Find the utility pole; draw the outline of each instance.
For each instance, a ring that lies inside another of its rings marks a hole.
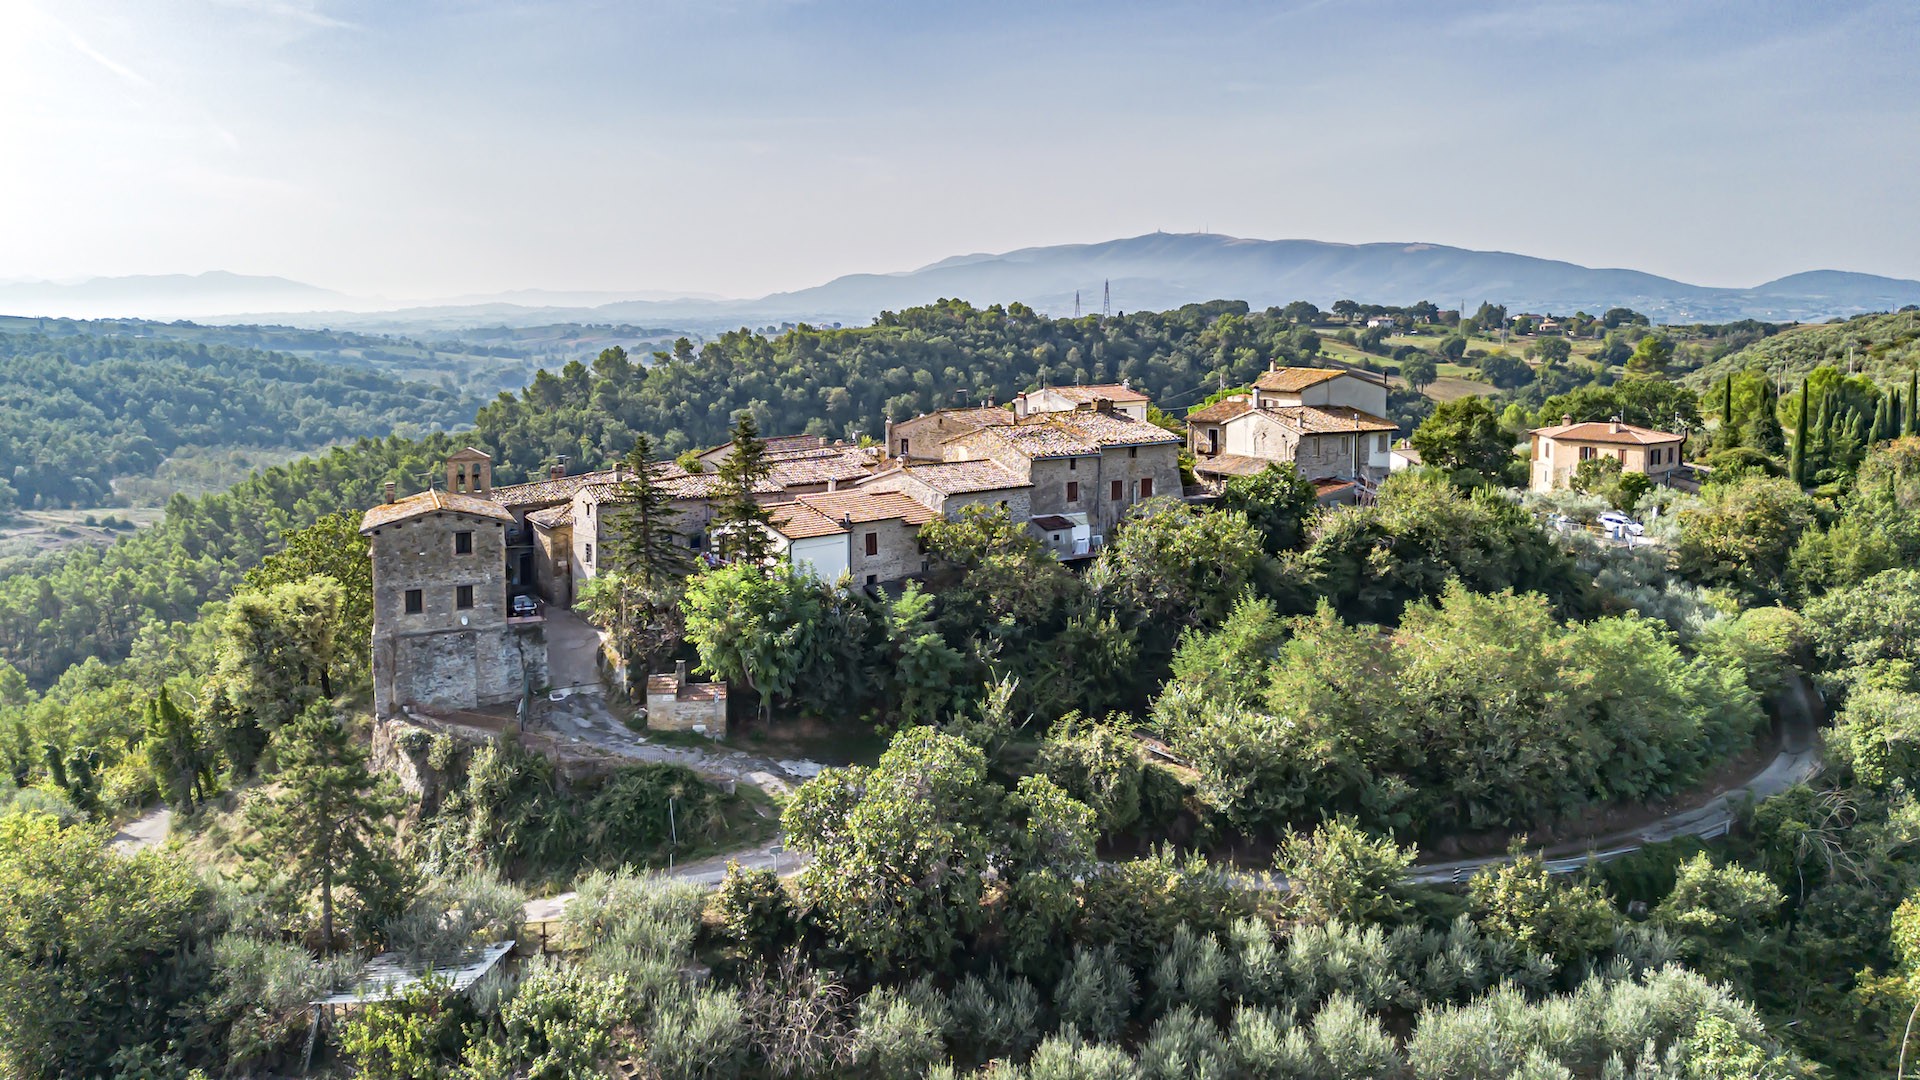
[[[1075,291],[1074,310],[1073,319],[1078,320],[1081,316],[1081,295],[1079,290]]]

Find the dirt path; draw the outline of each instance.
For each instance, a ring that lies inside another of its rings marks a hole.
[[[574,743],[588,745],[632,760],[680,765],[708,777],[748,783],[772,795],[785,798],[798,784],[818,773],[818,767],[807,762],[780,761],[713,744],[712,748],[660,744],[629,728],[598,693],[575,693],[558,702],[543,703],[540,723],[554,735]]]
[[[158,807],[127,823],[110,841],[113,850],[122,854],[130,854],[163,843],[170,831],[173,813],[168,807]]]

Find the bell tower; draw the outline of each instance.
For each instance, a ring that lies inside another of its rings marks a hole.
[[[484,499],[491,499],[491,460],[489,455],[470,446],[449,456],[447,460],[447,477],[446,490],[451,493],[467,494]]]

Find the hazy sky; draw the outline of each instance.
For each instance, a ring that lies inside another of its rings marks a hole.
[[[952,254],[1201,228],[1249,237],[1447,243],[1638,268],[1710,285],[1740,285],[1822,266],[1920,278],[1920,4],[1893,2],[1436,3],[1420,0],[1264,4],[695,2],[415,0],[0,0],[0,279],[225,269],[287,276],[346,291],[408,299],[517,288],[690,290],[745,296],[817,283],[844,272],[908,269]]]

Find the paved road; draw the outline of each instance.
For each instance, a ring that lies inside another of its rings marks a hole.
[[[1541,849],[1551,873],[1572,873],[1595,861],[1606,861],[1634,852],[1643,846],[1689,836],[1710,839],[1725,835],[1735,821],[1738,808],[1749,799],[1764,800],[1812,777],[1821,768],[1816,729],[1826,710],[1809,682],[1797,677],[1782,708],[1782,747],[1774,759],[1745,783],[1721,793],[1700,806],[1676,813],[1636,829]],[[670,876],[715,888],[724,877],[727,861],[736,860],[744,866],[770,868],[784,876],[797,872],[809,861],[804,854],[790,851],[778,840],[759,847],[717,856],[676,868]],[[1415,865],[1408,878],[1416,883],[1438,884],[1465,880],[1481,868],[1509,861],[1505,853],[1490,856]],[[573,893],[528,902],[526,919],[531,922],[557,918]],[[1254,887],[1284,890],[1288,886],[1281,875],[1255,872],[1243,875]]]
[[[123,854],[130,854],[162,843],[169,834],[173,815],[170,809],[161,806],[127,823],[111,840],[111,849]]]

